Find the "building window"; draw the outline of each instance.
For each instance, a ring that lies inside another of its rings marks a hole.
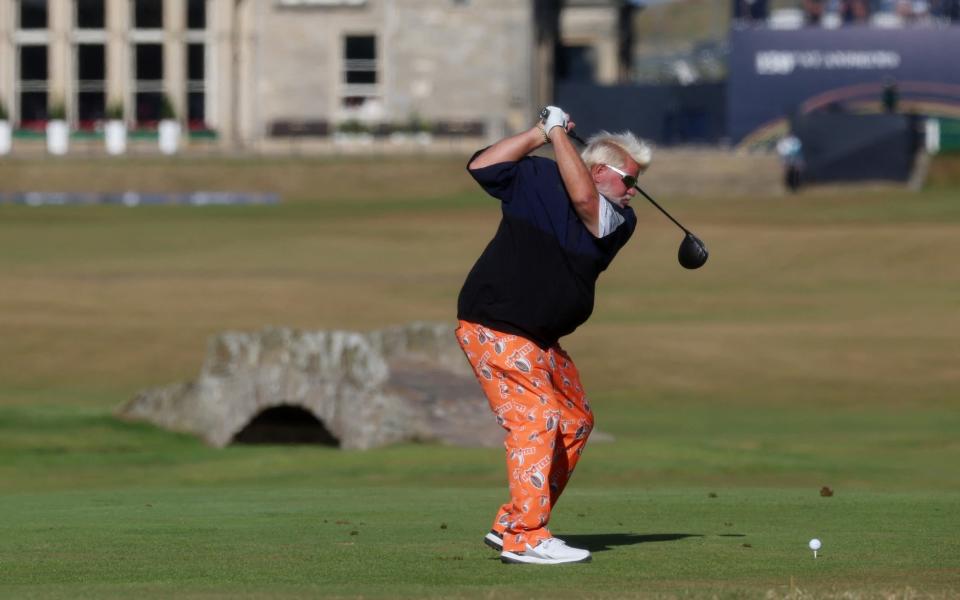
[[[79,29],[103,29],[105,26],[105,0],[76,0],[76,12],[75,10],[76,26]]]
[[[185,120],[189,130],[206,130],[210,128],[211,114],[210,98],[207,92],[208,56],[209,46],[206,32],[209,0],[186,0],[187,19],[186,48],[186,91]]]
[[[77,107],[78,124],[81,129],[95,129],[99,122],[105,118],[106,100],[105,87],[105,44],[78,44],[76,53]]]
[[[164,101],[163,78],[163,45],[156,43],[143,43],[134,45],[135,99],[135,119],[138,124],[145,126],[153,126],[160,120]]]
[[[201,43],[193,43],[188,44],[187,59],[187,69],[188,81],[203,81],[205,78],[205,45]]]
[[[137,29],[163,29],[163,0],[133,0],[133,5],[134,27]]]
[[[206,28],[206,22],[207,16],[206,12],[207,8],[206,4],[208,0],[188,0],[187,9],[187,30],[201,30]]]
[[[19,7],[19,25],[20,29],[46,29],[48,26],[48,5],[47,0],[20,0]]]
[[[135,46],[136,74],[137,81],[159,81],[163,79],[163,47],[161,44],[148,43],[144,44],[138,44]]]
[[[78,63],[77,66],[78,80],[82,82],[86,81],[102,83],[105,78],[105,46],[102,44],[79,44],[77,50]]]
[[[21,47],[20,60],[20,75],[23,82],[45,82],[48,78],[47,45],[28,45]]]
[[[206,72],[206,45],[202,43],[189,43],[187,48],[187,120],[189,129],[196,130],[206,129],[206,88],[205,84]]]
[[[19,47],[19,65],[17,86],[20,121],[21,126],[27,128],[39,126],[47,119],[48,111],[48,47],[44,45],[25,45]]]
[[[377,97],[378,72],[377,67],[377,50],[376,37],[372,35],[349,35],[344,37],[344,70],[343,81],[344,85],[341,102],[342,106],[348,110],[361,108],[365,104]]]
[[[151,128],[156,126],[161,119],[164,96],[163,92],[139,91],[135,95],[135,118],[138,126],[144,128]]]
[[[595,48],[591,46],[570,46],[559,46],[557,54],[556,79],[560,81],[594,82],[597,68],[597,57]]]

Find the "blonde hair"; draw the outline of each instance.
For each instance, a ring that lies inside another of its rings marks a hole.
[[[624,159],[628,156],[634,160],[640,167],[640,173],[644,172],[650,165],[652,158],[652,150],[649,145],[629,131],[614,133],[600,131],[589,138],[581,156],[588,168],[598,164],[610,164],[619,168],[624,168]]]

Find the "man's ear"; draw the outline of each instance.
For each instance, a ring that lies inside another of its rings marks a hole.
[[[603,165],[598,163],[593,165],[590,169],[591,176],[595,183],[597,182],[603,169]]]

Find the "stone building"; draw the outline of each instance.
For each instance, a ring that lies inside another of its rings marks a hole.
[[[438,134],[496,136],[529,123],[538,106],[550,101],[557,60],[580,70],[586,63],[601,84],[623,79],[628,54],[621,51],[629,30],[621,26],[631,3],[615,0],[0,0],[0,98],[18,131],[41,131],[53,107],[62,107],[73,130],[97,133],[106,117],[119,111],[130,128],[150,131],[168,108],[197,138],[202,131],[225,147],[261,147],[276,139],[295,137],[323,138],[346,126],[379,133],[414,130],[428,122]]]

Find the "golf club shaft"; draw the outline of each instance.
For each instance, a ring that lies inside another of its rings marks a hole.
[[[636,184],[633,187],[646,199],[676,225],[687,234],[694,235],[673,217],[650,196]],[[584,146],[588,145],[582,138],[572,130],[567,132],[570,137]]]
[[[638,185],[634,185],[634,188],[645,198],[683,231],[688,234],[693,235],[692,233],[673,217],[642,189]]]

